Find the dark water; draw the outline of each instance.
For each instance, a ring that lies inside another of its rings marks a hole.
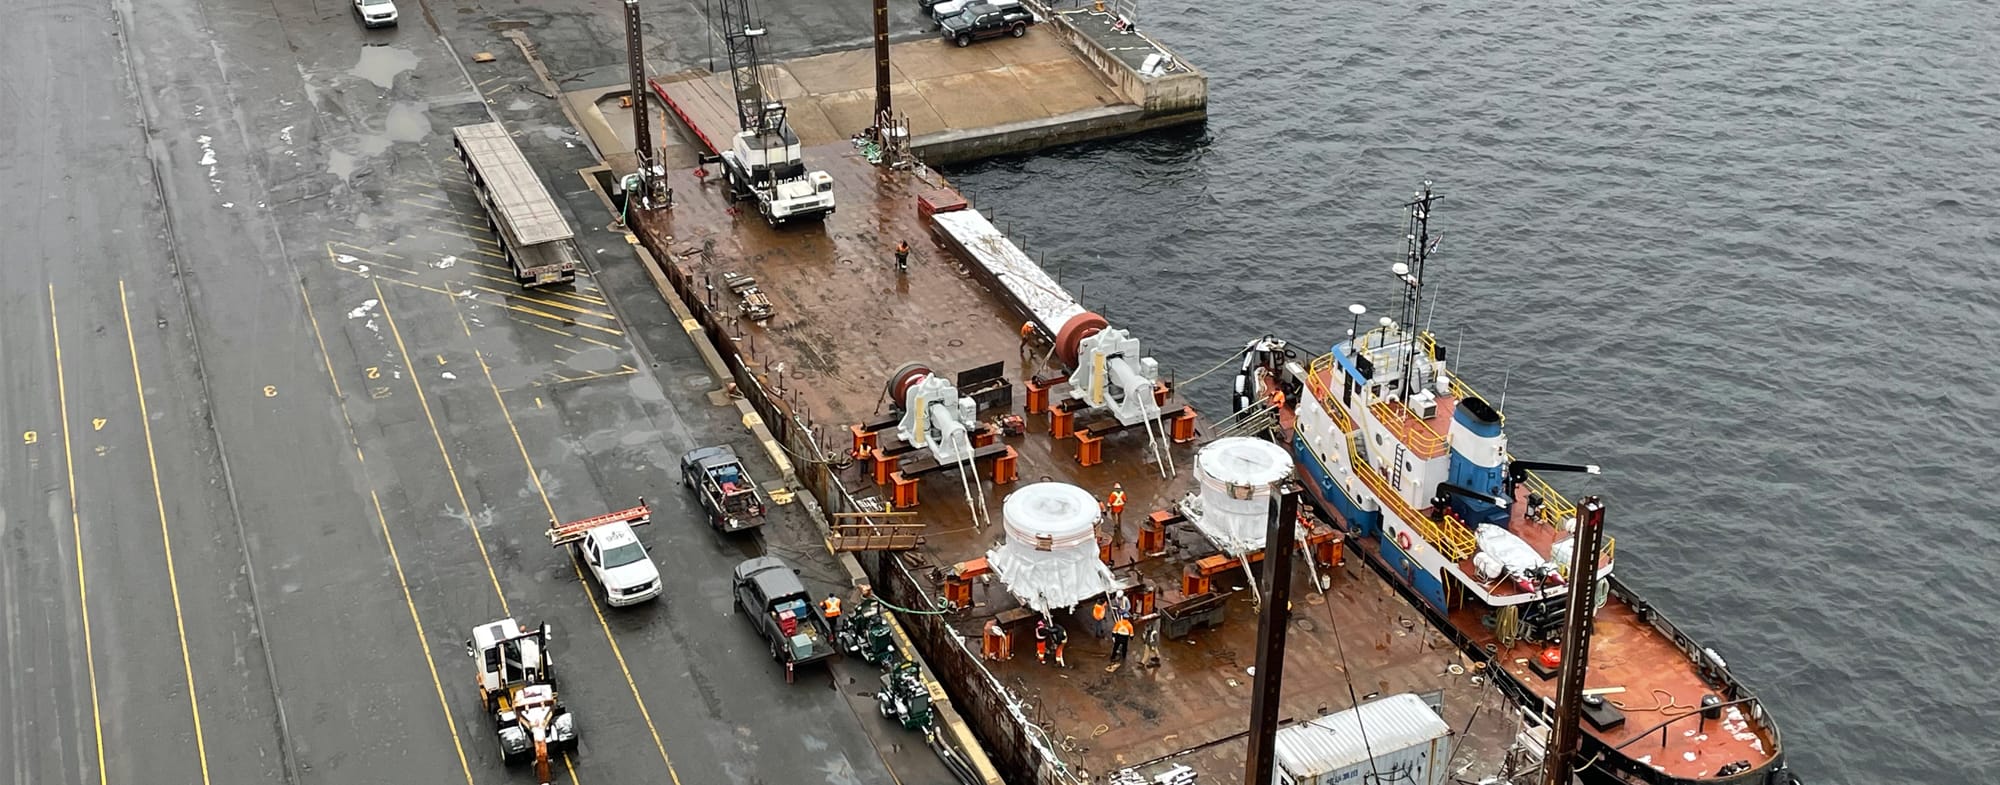
[[[1267,331],[1322,350],[1347,324],[1350,301],[1388,309],[1404,219],[1395,205],[1426,177],[1445,195],[1433,222],[1445,235],[1429,280],[1444,306],[1432,326],[1477,388],[1505,400],[1517,455],[1605,464],[1606,476],[1564,487],[1608,497],[1623,576],[1728,660],[1780,716],[1794,767],[1812,783],[2000,783],[2000,516],[1996,516],[2000,380],[2000,7],[1988,2],[1653,2],[1205,3],[1147,0],[1140,24],[1209,73],[1212,117],[1205,131],[1086,146],[954,172],[955,178],[1063,269],[1064,281],[1188,377]],[[1224,404],[1227,371],[1202,381],[1196,397],[1214,410]]]

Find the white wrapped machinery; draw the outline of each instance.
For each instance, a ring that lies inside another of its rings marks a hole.
[[[1069,606],[1117,587],[1109,567],[1099,559],[1096,527],[1100,517],[1097,499],[1089,492],[1071,484],[1041,481],[1021,488],[1008,495],[1002,504],[1006,540],[986,554],[993,572],[1024,605],[1039,612]]]
[[[1293,460],[1284,448],[1265,440],[1242,437],[1228,437],[1213,441],[1201,448],[1196,457],[1196,475],[1200,484],[1199,510],[1190,510],[1190,520],[1218,547],[1234,558],[1261,550],[1265,545],[1271,514],[1269,508],[1276,484],[1293,475]]]

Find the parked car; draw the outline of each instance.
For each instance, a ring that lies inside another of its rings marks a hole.
[[[1027,27],[1035,22],[1034,15],[1021,5],[998,6],[982,1],[969,4],[957,14],[941,21],[943,37],[961,47],[969,46],[972,41],[1008,35],[1018,38],[1025,35]]]
[[[353,9],[366,28],[372,28],[398,25],[398,12],[393,0],[353,0]]]
[[[969,6],[985,4],[1004,9],[1022,7],[1018,0],[932,0],[927,9],[934,21],[941,26],[945,19],[957,16]]]

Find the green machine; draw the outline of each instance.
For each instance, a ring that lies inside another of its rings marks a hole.
[[[902,661],[881,675],[883,689],[876,694],[879,709],[884,717],[898,720],[906,730],[927,730],[933,722],[930,692],[921,679],[919,667],[913,662]]]

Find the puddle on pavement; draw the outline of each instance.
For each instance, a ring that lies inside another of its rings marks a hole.
[[[328,150],[327,155],[326,167],[328,172],[344,182],[351,179],[357,168],[357,157],[337,150]]]
[[[618,369],[620,364],[616,353],[610,349],[598,347],[577,352],[563,363],[574,370],[592,373],[603,373]]]
[[[419,142],[431,134],[432,126],[425,109],[417,104],[409,103],[400,103],[391,107],[385,121],[385,130],[389,140],[400,142]]]
[[[650,402],[661,402],[665,400],[665,394],[658,381],[648,374],[641,373],[635,375],[628,383],[629,389],[632,395],[639,400]]]
[[[366,79],[385,90],[392,89],[397,75],[412,69],[418,64],[419,58],[415,53],[398,47],[371,45],[363,47],[358,62],[351,71],[353,75]]]

